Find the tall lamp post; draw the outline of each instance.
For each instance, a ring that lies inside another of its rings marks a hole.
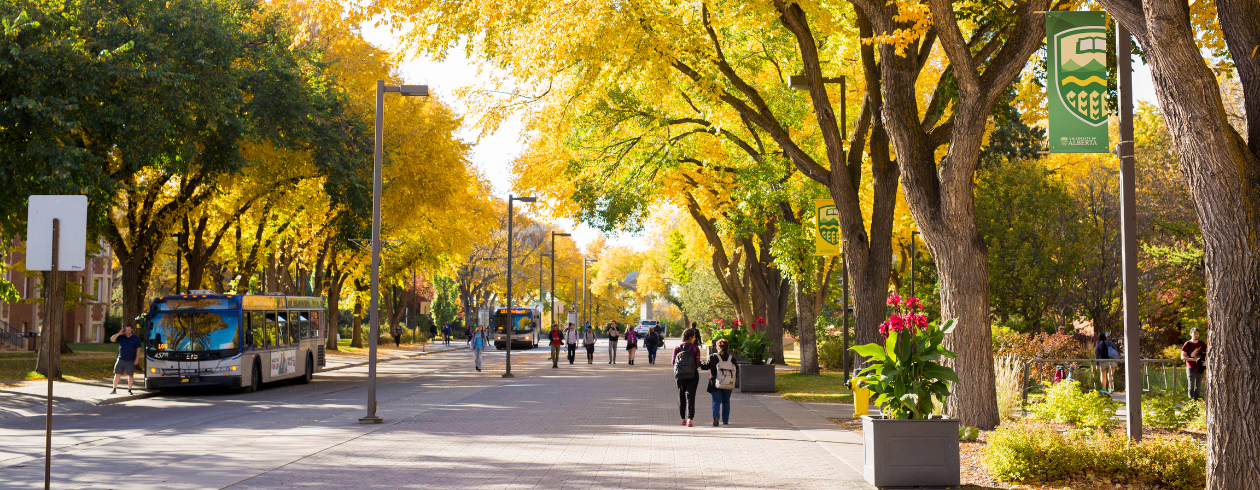
[[[570,233],[561,233],[553,231],[551,233],[551,253],[547,255],[551,256],[551,265],[550,269],[551,281],[550,287],[551,295],[551,303],[553,319],[554,320],[556,314],[554,309],[555,301],[555,257],[556,253],[555,246],[555,239],[557,236],[566,237],[572,236]]]
[[[543,259],[552,256],[552,253],[544,253],[540,254],[539,263],[539,291],[540,315],[546,312],[546,306],[544,303],[545,299],[543,275],[542,273],[543,265]],[[554,311],[552,317],[552,323],[555,324]],[[553,266],[554,264],[554,258],[553,260]]]
[[[369,316],[370,327],[369,356],[369,384],[366,416],[358,420],[362,424],[379,424],[384,420],[377,416],[376,391],[376,382],[377,340],[379,336],[378,311],[378,294],[381,241],[380,237],[381,227],[381,201],[383,142],[383,101],[385,92],[396,92],[403,96],[429,96],[428,85],[414,85],[386,86],[383,80],[378,80],[376,89],[376,106],[373,196],[372,225],[372,249]]]
[[[589,306],[589,296],[587,277],[587,264],[599,262],[595,259],[583,258],[583,276],[582,299],[582,313],[586,318],[587,323],[593,325],[592,320],[590,317],[591,308]]]
[[[917,297],[915,293],[915,279],[916,249],[916,241],[915,237],[921,233],[917,231],[911,231],[911,244],[910,291],[910,297]]]
[[[514,201],[518,201],[530,203],[536,202],[536,197],[516,197],[509,195],[508,220],[507,274],[507,296],[508,322],[506,336],[506,371],[502,377],[507,378],[513,378],[511,371],[511,358],[513,335],[516,326],[512,320],[513,310],[513,294],[512,287],[513,283],[512,270],[513,232],[513,205]]]

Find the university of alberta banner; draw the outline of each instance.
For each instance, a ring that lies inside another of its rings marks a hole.
[[[840,254],[840,224],[838,218],[838,213],[831,199],[814,199],[815,215],[815,256],[835,256]]]
[[[1110,153],[1108,137],[1108,120],[1111,113],[1107,96],[1107,36],[1104,12],[1057,12],[1047,12],[1047,78],[1049,151],[1057,153]]]

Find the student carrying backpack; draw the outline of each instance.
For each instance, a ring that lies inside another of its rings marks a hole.
[[[727,339],[718,339],[718,352],[710,355],[708,361],[701,364],[702,368],[710,370],[711,375],[707,389],[712,398],[713,427],[719,426],[719,416],[722,423],[729,425],[730,405],[730,398],[736,383],[737,370]]]
[[[679,411],[682,425],[691,427],[695,409],[695,397],[698,385],[698,369],[700,368],[699,349],[696,344],[696,333],[688,331],[684,338],[682,344],[675,348],[673,355],[675,379],[679,390]]]

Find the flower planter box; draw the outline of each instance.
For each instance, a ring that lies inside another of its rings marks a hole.
[[[878,416],[862,416],[865,458],[864,475],[866,482],[878,487],[893,486],[956,486],[960,484],[960,466],[958,437],[959,421],[955,419],[888,419]]]
[[[738,364],[738,373],[739,387],[741,392],[775,392],[775,366],[771,364],[762,365]]]

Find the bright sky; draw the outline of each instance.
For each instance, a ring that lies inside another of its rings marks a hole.
[[[511,163],[524,149],[521,118],[517,116],[504,121],[497,133],[478,139],[478,132],[468,127],[461,132],[460,137],[475,144],[472,157],[473,162],[493,185],[495,194],[504,200],[511,192]],[[459,88],[481,86],[478,68],[457,49],[450,53],[446,60],[412,59],[403,63],[399,69],[407,84],[427,84],[433,92],[441,96],[461,114],[467,114],[467,105],[452,95]],[[1133,76],[1135,102],[1145,100],[1157,105],[1149,68],[1135,57],[1133,62],[1135,69]],[[373,27],[372,22],[366,22],[361,25],[366,40],[389,51],[396,51],[399,45],[386,27]],[[571,229],[578,244],[583,248],[599,236],[599,232],[585,225],[575,227],[571,219],[558,219],[555,224]],[[609,237],[609,245],[623,245],[642,251],[649,247],[645,236],[624,235]],[[529,204],[520,204],[521,210],[527,213]]]

